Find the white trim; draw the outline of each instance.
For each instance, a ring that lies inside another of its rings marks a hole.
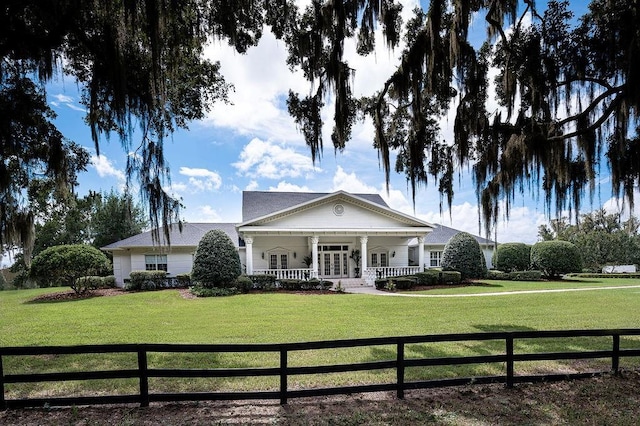
[[[433,224],[427,222],[401,212],[392,209],[341,190],[336,192],[319,197],[263,216],[241,223],[236,226],[239,233],[244,228],[252,224],[257,224],[268,220],[272,220],[283,216],[292,214],[305,209],[310,206],[323,204],[334,198],[338,200],[343,199],[352,203],[376,212],[380,214],[384,214],[409,223],[429,228],[428,232],[434,228]],[[413,227],[415,237],[415,229]]]

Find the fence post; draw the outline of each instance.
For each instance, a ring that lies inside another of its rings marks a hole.
[[[397,342],[397,358],[396,362],[397,378],[397,399],[404,399],[404,372],[405,368],[404,361],[404,342]]]
[[[140,393],[140,407],[149,407],[149,398],[148,375],[148,371],[147,352],[143,349],[138,349],[137,356],[138,354],[139,383]]]
[[[506,363],[506,382],[507,388],[513,388],[514,384],[514,341],[513,336],[509,334],[506,338],[506,358],[507,356]]]
[[[280,404],[283,405],[287,404],[287,399],[288,375],[287,371],[288,365],[287,367],[288,359],[287,361],[288,355],[286,349],[281,349],[280,352]]]
[[[613,340],[612,363],[612,371],[617,377],[620,373],[619,372],[620,346],[620,334],[612,334]]]
[[[2,355],[0,355],[0,411],[3,411],[7,409],[6,401],[5,399],[4,378],[3,362]]]

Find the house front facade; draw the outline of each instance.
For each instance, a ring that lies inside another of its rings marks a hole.
[[[225,232],[236,245],[246,274],[270,274],[282,278],[301,279],[318,278],[332,280],[358,280],[371,286],[376,277],[406,275],[420,271],[431,264],[431,252],[437,251],[427,244],[430,235],[440,227],[391,209],[378,194],[352,194],[342,191],[331,193],[303,193],[247,191],[243,193],[242,223],[185,223],[180,233],[177,226],[171,227],[171,246],[154,244],[149,231],[102,248],[113,255],[114,274],[118,285],[122,286],[132,270],[165,270],[171,276],[190,272],[195,251],[202,236],[211,229],[219,229]],[[444,245],[437,247],[441,252]]]

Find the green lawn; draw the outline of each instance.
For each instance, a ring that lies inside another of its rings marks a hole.
[[[184,299],[174,290],[130,294],[73,301],[46,303],[29,302],[37,295],[62,289],[43,289],[0,292],[0,346],[63,345],[117,343],[271,343],[388,336],[490,331],[613,328],[640,328],[640,287],[599,291],[523,294],[477,297],[429,298],[393,297],[343,294],[337,295],[252,294],[221,298]],[[135,358],[116,353],[108,356],[8,357],[4,361],[5,373],[135,367]],[[245,366],[275,366],[278,362],[277,354],[199,354],[191,355],[153,354],[149,367],[172,366],[196,367]],[[311,365],[369,361],[395,358],[395,347],[376,347],[295,353],[289,365]],[[504,342],[493,341],[458,344],[414,345],[407,348],[407,356],[413,357],[487,354],[504,352]],[[257,378],[168,382],[160,380],[151,383],[152,389],[277,388],[277,378]],[[587,286],[638,285],[626,280],[586,280],[582,282],[554,283],[489,282],[502,287],[476,287],[436,290],[431,293],[505,291],[521,289]],[[337,385],[348,383],[392,381],[395,373],[390,371],[303,377],[291,380],[291,386]],[[123,380],[109,383],[88,382],[56,384],[45,390],[49,393],[135,391],[136,382]],[[408,378],[449,377],[458,374],[495,374],[503,369],[503,365],[487,365],[407,370]],[[567,350],[557,342],[519,342],[516,350]],[[8,397],[42,393],[42,384],[28,385],[7,385]],[[570,343],[571,347],[593,349],[611,347],[609,341],[576,339]],[[517,366],[528,371],[544,368],[557,368],[556,363]],[[639,342],[626,338],[622,347],[639,347]]]
[[[630,286],[628,287],[640,286],[640,280],[636,279],[590,278],[572,278],[559,281],[518,281],[496,280],[479,280],[476,285],[470,286],[446,288],[441,288],[423,291],[413,291],[407,293],[418,294],[428,294],[445,295],[508,292],[539,290],[581,289],[608,287]]]

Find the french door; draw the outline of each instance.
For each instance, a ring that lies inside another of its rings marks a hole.
[[[336,245],[327,245],[319,247],[318,257],[319,272],[322,277],[327,278],[347,278],[349,274],[348,251],[348,246]]]

